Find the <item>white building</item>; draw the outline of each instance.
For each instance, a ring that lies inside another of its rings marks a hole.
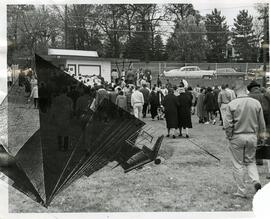
[[[105,81],[111,83],[111,59],[99,58],[97,52],[95,51],[72,50],[62,49],[48,49],[48,56],[43,56],[46,60],[51,62],[57,67],[61,68],[62,70],[67,69],[71,75],[80,76],[85,76],[98,75],[103,77]]]

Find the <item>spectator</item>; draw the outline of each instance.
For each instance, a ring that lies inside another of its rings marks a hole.
[[[160,90],[161,90],[162,93],[164,97],[167,95],[168,95],[168,90],[165,85],[162,85]]]
[[[157,110],[159,105],[160,105],[159,99],[159,95],[158,95],[156,86],[153,86],[152,90],[150,94],[149,99],[150,108],[151,116],[152,120],[156,119],[155,118],[158,114]]]
[[[24,82],[25,90],[25,94],[26,92],[27,96],[30,96],[31,92],[31,90],[30,77],[28,76],[26,76]]]
[[[31,86],[31,90],[32,90],[34,86],[38,84],[38,82],[35,76],[33,75],[35,74],[33,74],[30,81]]]
[[[118,73],[116,69],[113,69],[111,74],[112,80],[112,82],[116,84],[117,80],[116,82],[117,78],[119,78],[119,77]]]
[[[173,134],[173,138],[175,138],[175,132],[178,127],[178,102],[177,97],[173,94],[173,90],[174,89],[170,88],[168,93],[169,94],[165,96],[162,104],[163,104],[165,112],[165,116],[168,133],[167,136],[168,137],[170,136],[170,132],[172,129]]]
[[[38,108],[38,86],[39,85],[35,84],[32,90],[30,95],[29,100],[29,102],[32,97],[34,101],[34,107],[35,109]]]
[[[12,77],[12,71],[11,67],[8,67],[7,72],[7,79],[8,87],[11,87],[13,82]]]
[[[232,96],[230,92],[227,90],[225,85],[222,85],[220,93],[218,95],[218,105],[220,110],[222,121],[221,125],[225,124],[224,123],[224,118],[226,111],[228,103],[232,100]]]
[[[149,89],[148,89],[146,84],[143,84],[143,86],[140,90],[140,93],[141,91],[144,97],[144,102],[142,114],[143,114],[143,118],[147,117],[146,116],[149,103],[149,99],[150,93]]]
[[[226,90],[231,94],[231,100],[232,100],[236,98],[235,92],[231,89],[230,89],[228,84],[224,85],[226,86]]]
[[[218,96],[220,92],[220,88],[219,90],[218,86],[215,86],[213,90],[214,97],[215,99],[215,104],[214,102],[215,108],[214,106],[215,113],[215,117],[217,117],[217,112],[219,112],[220,120],[221,122],[222,120],[220,109],[218,103]]]
[[[132,92],[133,94],[134,87],[133,86],[129,86],[129,90],[128,91],[125,95],[127,98],[127,111],[130,112],[132,111],[131,98]]]
[[[86,87],[85,86],[83,95],[78,98],[76,102],[76,109],[75,107],[77,117],[81,117],[80,116],[88,111],[89,108],[90,110],[90,106],[93,100],[93,98],[94,97],[90,96],[90,88]]]
[[[248,95],[253,98],[259,101],[262,107],[264,114],[269,110],[265,109],[264,100],[264,96],[260,89],[260,84],[259,84],[255,81],[251,81],[251,82],[247,87],[247,88],[249,92],[249,94]],[[263,165],[263,160],[261,159],[257,159],[256,161],[257,165]],[[261,143],[259,142],[258,142],[259,144]]]
[[[20,71],[18,79],[20,88],[21,87],[24,85],[25,81],[25,73],[21,70]]]
[[[125,110],[127,110],[127,99],[122,90],[121,92],[120,90],[119,94],[116,99],[116,105]]]
[[[70,137],[69,129],[66,127],[70,127],[70,122],[72,118],[73,112],[73,103],[72,99],[67,96],[67,89],[63,87],[60,91],[60,95],[54,98],[52,102],[52,107],[51,111],[52,121],[56,123],[57,130],[58,150],[61,151],[67,151],[69,147]]]
[[[98,89],[96,93],[95,104],[95,109],[97,109],[97,107],[101,104],[104,99],[108,99],[107,100],[109,99],[109,94],[107,90],[105,89],[103,85],[101,85],[100,89]]]
[[[162,82],[161,82],[159,74],[158,75],[157,82],[157,86],[160,87],[162,86]]]
[[[258,138],[256,136],[263,137],[265,130],[265,124],[261,104],[256,100],[248,97],[246,88],[242,80],[238,80],[236,83],[236,93],[238,98],[231,101],[228,105],[228,109],[225,116],[224,121],[224,127],[226,131],[226,135],[230,142],[229,148],[231,153],[231,159],[233,166],[233,172],[234,178],[236,182],[237,190],[233,195],[238,197],[247,198],[247,187],[245,179],[245,173],[244,169],[247,168],[249,177],[253,180],[252,181],[256,192],[257,191],[262,188],[261,187],[258,171],[256,166],[255,157]]]
[[[135,91],[132,93],[131,98],[131,106],[133,107],[134,115],[137,118],[141,119],[143,106],[144,102],[144,98],[142,93],[139,91],[139,87],[137,86]]]
[[[209,122],[212,122],[213,126],[216,122],[215,117],[215,97],[214,95],[211,87],[208,87],[206,91],[204,102],[205,107],[207,114],[207,119],[206,117],[207,121],[206,120],[205,124],[209,124]]]
[[[205,93],[205,88],[201,88],[200,93],[198,96],[197,105],[197,115],[199,119],[199,123],[204,123],[205,121],[206,114],[204,105]]]
[[[172,84],[170,83],[169,79],[167,79],[166,86],[167,90],[168,89],[172,88]]]
[[[48,86],[43,82],[42,83],[41,81],[40,86],[38,90],[38,93],[39,103],[38,103],[40,111],[44,113],[46,113],[48,108],[51,106],[51,93],[49,88],[48,90]]]
[[[178,101],[178,122],[179,132],[180,132],[179,136],[182,136],[182,129],[185,129],[186,131],[186,138],[189,138],[189,128],[192,128],[191,115],[192,97],[189,93],[185,92],[185,88],[184,87],[180,87],[179,90],[179,96],[177,97]]]
[[[114,103],[115,105],[117,97],[119,93],[121,90],[121,89],[119,86],[117,89],[113,88],[110,88],[109,95],[109,97],[110,101]]]

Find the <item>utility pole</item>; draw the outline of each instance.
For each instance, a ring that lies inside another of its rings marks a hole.
[[[267,37],[267,29],[269,16],[268,15],[268,7],[266,6],[264,6],[263,16],[262,16],[258,18],[259,20],[263,19],[264,23],[263,21],[263,30],[264,34],[262,47],[263,51],[263,71],[266,72],[267,68],[267,50],[269,50],[269,43],[267,39],[268,35]],[[264,85],[265,87],[266,79],[264,74],[263,81],[263,87]]]
[[[263,59],[264,65],[263,69],[265,73],[266,72],[267,56],[267,52],[269,41],[267,45],[267,27],[268,23],[267,25],[268,21],[267,23],[268,17],[267,13],[268,8],[266,7],[264,7],[264,17],[263,15],[264,23],[264,36],[263,51]]]
[[[68,31],[67,16],[67,12],[68,8],[67,7],[67,3],[65,6],[65,15],[64,19],[65,27],[64,25],[65,31],[65,49],[67,49],[68,43]]]
[[[264,8],[263,16],[261,16],[258,18],[259,20],[263,19],[264,23],[263,21],[263,33],[264,31],[263,44],[262,46],[263,50],[263,61],[264,65],[263,66],[263,70],[266,71],[267,59],[267,52],[269,41],[267,45],[267,33],[268,17],[268,8],[266,5]]]

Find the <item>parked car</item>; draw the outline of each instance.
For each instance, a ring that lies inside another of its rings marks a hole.
[[[243,76],[243,77],[247,74],[244,72],[239,72],[237,71],[233,68],[219,68],[215,70],[215,76],[218,76],[216,77],[221,76]]]
[[[186,67],[182,67],[179,69],[175,69],[168,71],[164,71],[165,78],[166,77],[175,77],[192,78],[212,78],[214,75],[215,70],[202,70],[197,66],[184,66]]]
[[[259,68],[249,69],[248,71],[248,75],[255,78],[261,78],[266,74],[264,73],[269,72],[269,65],[266,66],[266,72],[263,70],[264,66],[262,64]]]

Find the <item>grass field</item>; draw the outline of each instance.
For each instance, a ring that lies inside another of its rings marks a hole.
[[[220,126],[198,124],[197,118],[193,116],[193,129],[191,129],[190,140],[183,138],[171,139],[173,138],[166,138],[159,153],[163,160],[160,165],[148,164],[143,169],[132,171],[126,174],[120,167],[112,170],[115,163],[111,163],[88,178],[84,177],[78,180],[58,196],[57,196],[48,209],[41,206],[19,192],[10,187],[9,196],[9,212],[132,212],[153,211],[157,212],[162,211],[252,211],[252,198],[255,191],[251,185],[248,199],[235,198],[231,195],[235,190],[234,183],[231,171],[230,157],[228,149],[228,143]],[[157,132],[161,134],[166,134],[165,125],[165,121],[151,121],[148,117],[145,121],[150,125],[154,126]],[[191,141],[199,144],[221,159],[221,163],[202,152],[202,150],[195,146]],[[266,167],[264,164],[259,170],[262,183],[264,185],[268,182],[265,178],[266,174]]]

